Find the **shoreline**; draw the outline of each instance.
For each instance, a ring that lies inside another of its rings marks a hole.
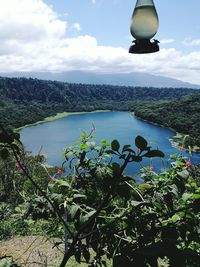
[[[107,112],[112,112],[109,110],[94,110],[96,111],[80,112],[66,112],[58,113],[54,116],[50,116],[45,118],[44,120],[38,121],[34,123],[28,124],[25,125],[15,129],[16,132],[18,132],[25,128],[39,125],[40,124],[46,123],[48,122],[52,122],[56,120],[61,119],[68,116],[78,115],[90,113],[94,113]]]
[[[25,128],[30,127],[49,122],[52,122],[56,120],[61,119],[68,116],[78,115],[92,113],[109,112],[113,112],[110,110],[95,110],[95,111],[75,112],[66,112],[58,113],[54,116],[51,116],[47,117],[43,120],[35,122],[36,123],[27,124],[21,127],[15,129],[16,132],[18,132]],[[175,135],[174,135],[168,139],[173,147],[177,148],[181,148],[180,147],[184,141],[184,140],[188,135],[183,134],[178,132],[174,129],[169,127],[169,128],[154,122],[143,119],[135,115],[135,112],[131,111],[126,111],[128,112],[134,117],[135,117],[138,119],[156,126],[167,129],[173,131]],[[196,146],[192,147],[191,146],[191,151],[197,153],[199,153],[200,151],[200,147]],[[190,150],[186,148],[186,152]]]
[[[172,136],[172,137],[168,139],[173,147],[180,149],[183,143],[185,138],[190,135],[183,134],[178,132],[174,129],[170,127],[169,128],[154,122],[143,119],[135,115],[135,112],[131,112],[132,116],[136,117],[136,118],[141,120],[145,122],[147,122],[153,125],[173,131],[176,134]],[[192,152],[199,153],[200,151],[200,147],[196,146],[191,147],[191,151]],[[190,149],[186,148],[185,148],[188,153],[190,150]]]

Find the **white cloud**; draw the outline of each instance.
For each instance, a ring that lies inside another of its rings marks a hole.
[[[75,23],[72,25],[72,29],[73,28],[78,31],[81,31],[81,25],[79,23]]]
[[[162,44],[168,44],[173,43],[176,41],[173,39],[161,39],[160,42]]]
[[[90,71],[124,73],[139,71],[144,71],[149,73],[171,77],[194,83],[200,83],[200,78],[199,74],[200,68],[200,52],[195,52],[184,54],[173,48],[163,49],[158,53],[143,55],[137,55],[129,54],[127,49],[120,47],[112,47],[99,45],[95,37],[87,35],[81,35],[77,37],[71,38],[67,35],[68,26],[66,22],[61,20],[51,7],[47,6],[42,0],[0,0],[0,43],[0,72],[35,71],[35,72],[46,71],[58,72],[72,70],[86,70]]]
[[[200,39],[193,39],[190,37],[189,37],[185,38],[185,40],[183,42],[184,45],[187,46],[199,46],[200,44]]]
[[[0,41],[14,40],[30,42],[51,37],[55,37],[59,38],[65,35],[66,30],[67,26],[66,22],[60,20],[55,12],[49,7],[41,0],[0,0]]]
[[[92,4],[95,4],[96,2],[96,0],[91,0]]]

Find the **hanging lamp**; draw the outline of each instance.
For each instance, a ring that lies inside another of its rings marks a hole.
[[[159,41],[154,39],[153,43],[149,40],[157,33],[159,22],[157,13],[153,0],[137,0],[133,13],[132,17],[130,30],[132,35],[135,39],[133,42],[134,43],[129,49],[129,53],[143,54],[144,53],[151,53],[159,51],[159,47],[158,45]]]

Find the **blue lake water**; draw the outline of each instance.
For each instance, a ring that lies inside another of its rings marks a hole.
[[[99,112],[97,113],[89,113],[69,116],[50,122],[28,127],[21,130],[20,132],[22,141],[26,147],[27,150],[33,152],[33,154],[37,154],[42,147],[41,153],[48,156],[47,161],[49,165],[61,165],[64,159],[61,155],[62,152],[66,146],[71,145],[76,142],[81,135],[82,131],[80,130],[90,131],[93,123],[96,128],[95,134],[97,142],[102,139],[106,139],[111,142],[113,139],[117,139],[122,145],[131,144],[134,146],[134,140],[137,135],[140,135],[144,137],[152,147],[161,149],[165,154],[164,160],[157,158],[150,162],[150,159],[146,159],[142,164],[143,166],[153,164],[156,170],[160,171],[169,166],[168,158],[172,154],[181,152],[172,146],[169,140],[175,133],[170,130],[156,126],[133,117],[129,112]],[[129,175],[135,175],[139,170],[141,166],[137,163],[131,163],[126,170]],[[192,163],[200,163],[200,153],[192,153]],[[187,157],[189,156],[187,152],[183,153]]]

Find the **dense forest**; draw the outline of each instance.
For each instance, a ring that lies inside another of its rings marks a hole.
[[[99,109],[104,110],[102,109],[129,111],[133,111],[137,108],[144,109],[144,105],[162,100],[177,99],[185,95],[194,94],[198,91],[191,89],[161,88],[149,88],[117,86],[99,85],[74,84],[52,81],[45,81],[36,79],[16,78],[0,78],[0,93],[1,97],[0,102],[0,123],[9,128],[17,128],[43,119],[46,117],[54,115],[59,112],[70,111],[68,112],[81,111],[91,111]]]
[[[169,101],[150,104],[145,104],[142,109],[137,109],[135,112],[136,116],[149,121],[157,123],[164,126],[168,128],[172,128],[179,132],[190,136],[185,139],[185,146],[191,145],[194,146],[196,145],[200,147],[200,122],[199,118],[200,110],[200,92],[199,94],[184,96],[177,100],[171,100]]]

